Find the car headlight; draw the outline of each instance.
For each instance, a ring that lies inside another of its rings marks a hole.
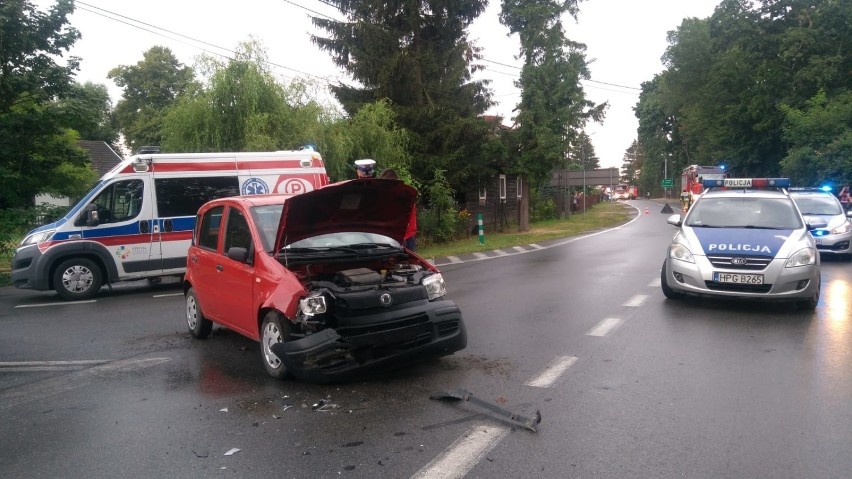
[[[691,263],[695,263],[693,255],[689,249],[684,245],[680,243],[676,243],[671,246],[669,252],[669,256],[674,259]]]
[[[310,317],[319,314],[324,314],[327,310],[327,306],[325,296],[321,294],[315,294],[300,300],[300,308],[303,314]]]
[[[791,268],[815,264],[816,260],[816,250],[812,248],[808,247],[799,250],[789,257],[785,265],[786,268]]]
[[[28,236],[22,241],[21,246],[26,246],[34,244],[38,244],[45,241],[49,240],[54,234],[56,230],[52,229],[35,233]]]
[[[442,297],[446,294],[446,287],[442,276],[439,272],[426,277],[422,281],[422,283],[426,288],[429,301]]]
[[[849,232],[852,228],[852,222],[847,221],[840,226],[831,230],[832,235],[833,234],[843,234]]]

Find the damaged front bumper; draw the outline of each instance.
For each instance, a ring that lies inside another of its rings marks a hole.
[[[330,382],[353,378],[362,374],[379,372],[423,359],[448,355],[465,348],[467,340],[465,327],[460,309],[454,302],[446,300],[431,302],[375,315],[355,317],[343,320],[337,329],[326,329],[297,340],[271,345],[272,352],[277,355],[292,376],[298,379],[313,382]]]

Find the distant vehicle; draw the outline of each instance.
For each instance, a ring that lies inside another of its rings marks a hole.
[[[708,166],[690,165],[682,170],[681,181],[681,192],[686,192],[687,206],[691,206],[702,192],[704,187],[703,184],[704,180],[711,180],[724,179],[727,175],[724,167],[718,166]]]
[[[814,238],[809,232],[826,227],[826,222],[818,217],[811,217],[806,221],[785,188],[789,186],[789,179],[728,178],[704,181],[705,190],[685,215],[675,214],[668,218],[668,223],[679,227],[670,243],[661,271],[661,289],[668,299],[680,299],[687,295],[795,302],[800,309],[815,309],[820,295],[820,258]]]
[[[638,187],[636,186],[632,185],[628,186],[628,198],[632,200],[634,200],[638,198]]]
[[[832,256],[852,262],[852,211],[846,212],[837,198],[829,191],[813,188],[791,188],[790,194],[805,218],[817,217],[825,221],[827,225],[825,228],[815,229],[811,231],[821,255]]]
[[[159,153],[159,147],[146,147],[140,153],[124,160],[102,177],[89,193],[60,220],[29,232],[13,256],[11,278],[15,287],[38,290],[55,290],[63,298],[69,300],[88,299],[97,294],[102,285],[120,281],[181,275],[186,271],[187,254],[198,208],[210,199],[238,195],[248,195],[274,192],[293,195],[316,189],[330,183],[321,155],[311,150],[263,152],[215,153]]]
[[[615,200],[621,200],[634,199],[631,196],[630,186],[627,184],[619,184],[614,186],[613,190],[612,199]]]
[[[215,322],[260,343],[261,358],[267,372],[275,378],[293,377],[316,382],[332,382],[426,358],[451,354],[466,347],[467,335],[460,308],[448,298],[443,277],[437,268],[402,245],[417,191],[395,179],[358,179],[337,183],[298,196],[264,195],[216,199],[200,207],[184,282],[186,321],[190,333],[197,338],[206,338]]]

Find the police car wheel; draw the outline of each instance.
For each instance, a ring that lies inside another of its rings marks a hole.
[[[261,325],[261,353],[264,366],[268,374],[277,379],[283,379],[289,376],[284,363],[271,351],[271,346],[275,344],[288,341],[290,338],[293,324],[276,311],[270,311],[265,316]]]
[[[200,339],[204,339],[211,334],[213,323],[204,317],[202,309],[198,301],[197,296],[193,288],[189,288],[185,297],[185,306],[187,325],[189,330],[193,337]]]
[[[661,288],[665,297],[669,299],[680,299],[684,296],[682,294],[675,291],[668,286],[667,279],[666,267],[666,263],[664,260],[661,270]]]
[[[816,309],[819,301],[820,293],[820,288],[818,287],[814,295],[810,299],[802,301],[797,301],[796,305],[799,310],[812,310]]]
[[[73,258],[64,261],[56,268],[53,278],[53,286],[57,293],[63,298],[67,300],[83,300],[91,298],[95,296],[103,284],[103,275],[101,269],[94,261],[84,258]]]

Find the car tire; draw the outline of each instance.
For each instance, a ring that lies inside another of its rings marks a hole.
[[[189,288],[186,293],[185,298],[185,310],[188,329],[192,336],[198,339],[205,339],[212,332],[213,322],[205,318],[196,294],[193,288]]]
[[[275,311],[270,311],[265,315],[261,325],[260,336],[261,348],[260,346],[262,360],[267,373],[271,376],[277,379],[284,379],[289,376],[288,372],[283,362],[272,352],[271,347],[274,344],[289,341],[293,327],[291,322]]]
[[[817,289],[814,295],[810,298],[806,300],[796,302],[797,309],[802,310],[806,310],[810,311],[815,310],[817,306],[819,301],[820,293],[820,286],[818,285]]]
[[[683,298],[683,294],[677,292],[670,288],[667,282],[666,261],[664,261],[661,270],[661,288],[664,295],[667,299],[677,300]]]
[[[53,283],[55,291],[64,299],[72,301],[89,299],[95,296],[103,284],[103,273],[100,267],[92,260],[85,258],[73,258],[64,261],[54,270]]]

